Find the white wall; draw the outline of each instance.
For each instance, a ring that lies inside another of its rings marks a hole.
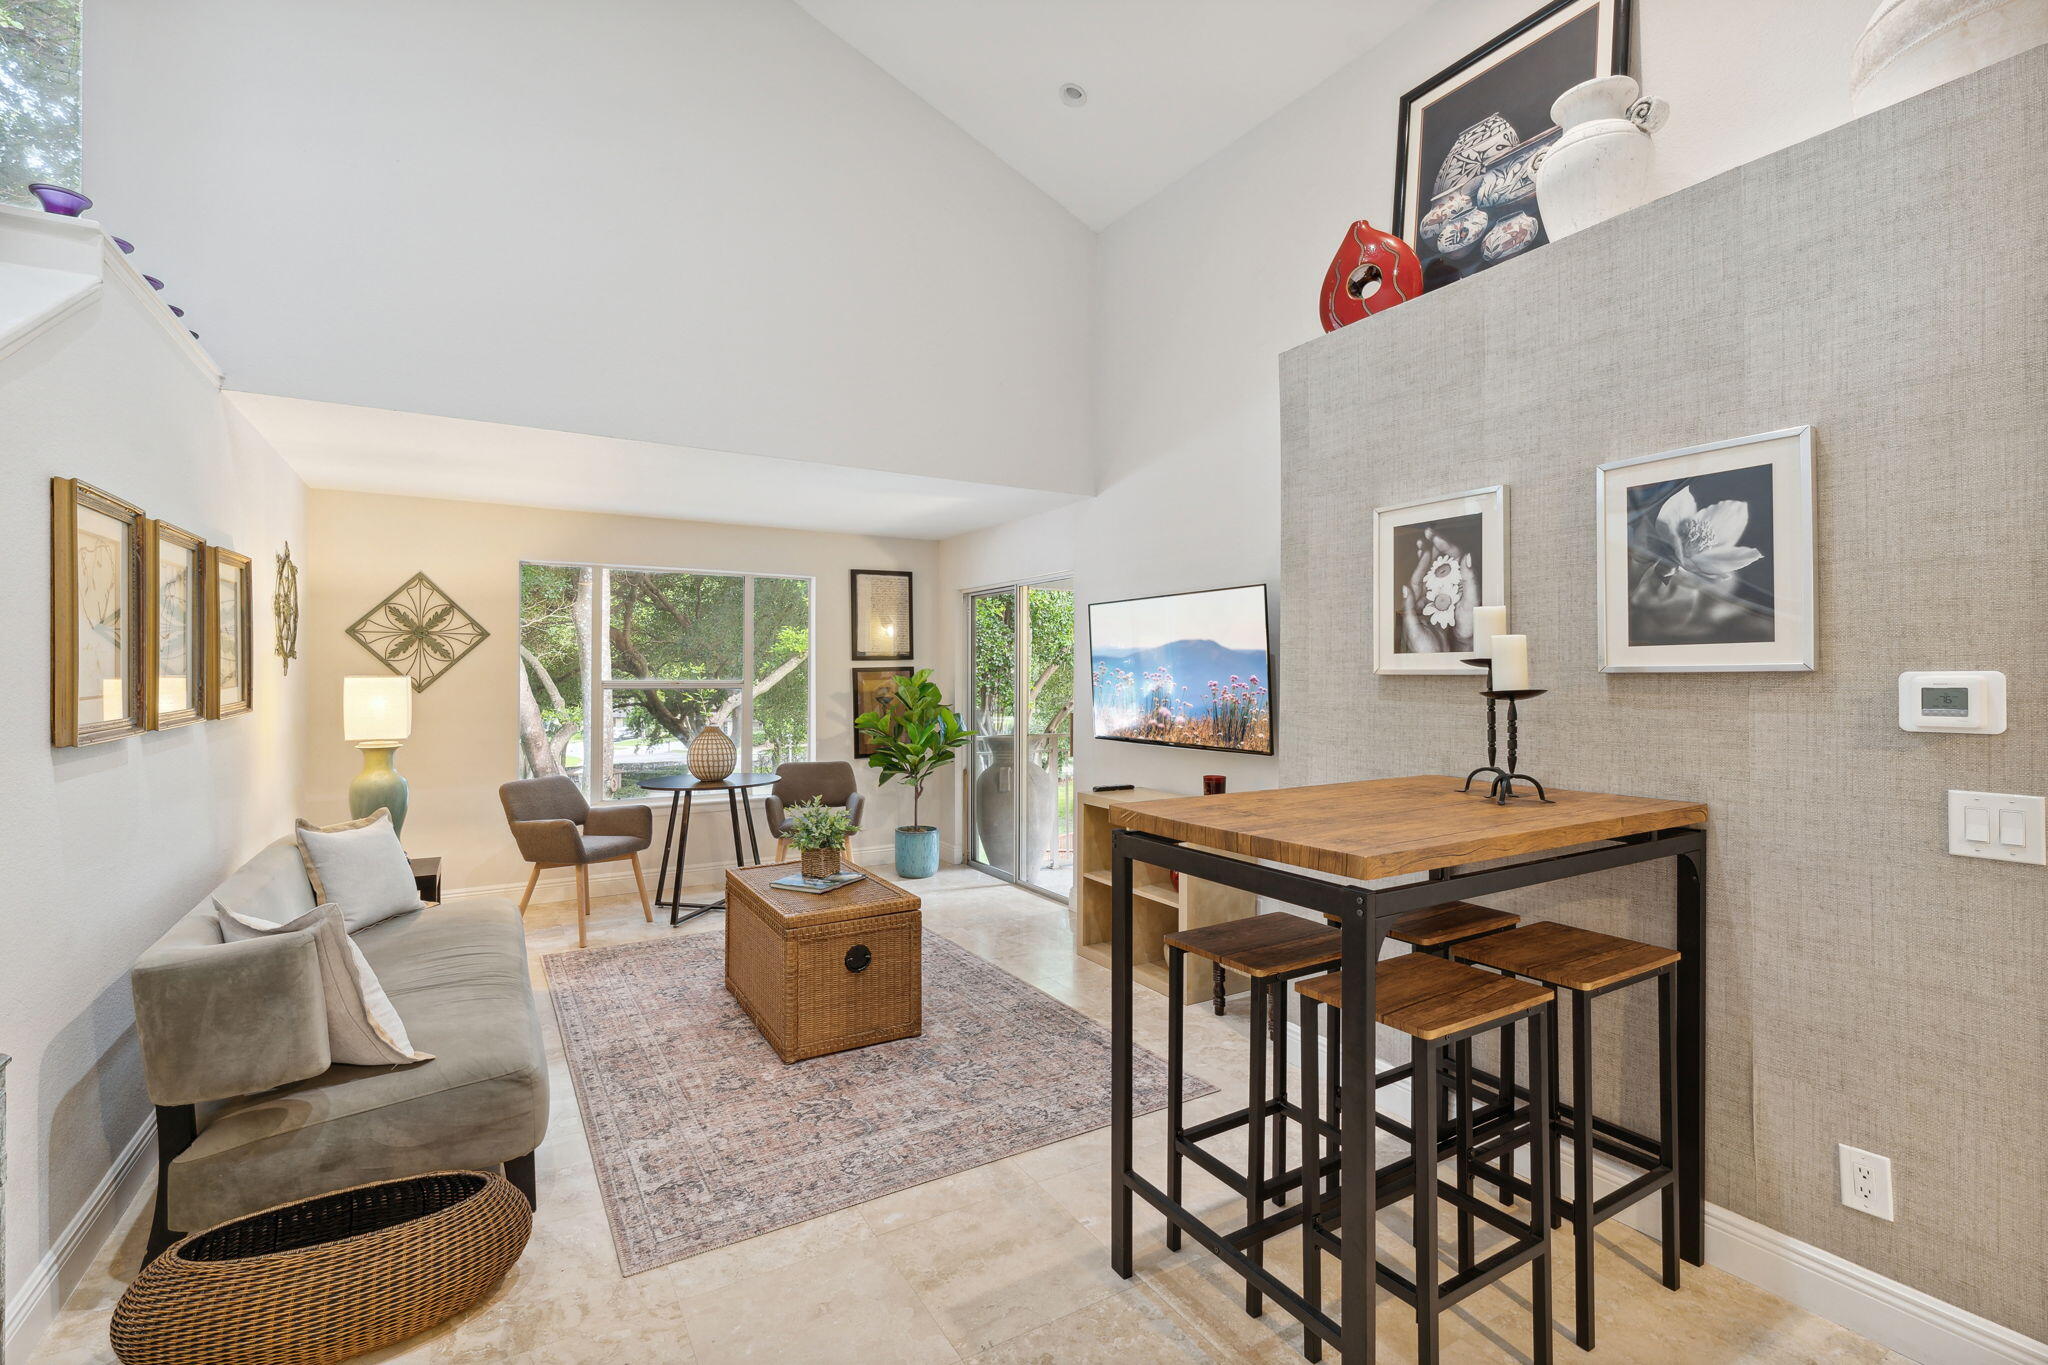
[[[187,310],[236,389],[718,450],[1073,492],[1093,490],[1087,431],[1090,232],[1070,214],[787,0],[373,0],[337,6],[253,0],[93,0],[86,10],[85,178],[103,216]]]
[[[1346,226],[1360,216],[1390,222],[1398,97],[1527,13],[1532,0],[1464,0],[1434,6],[1367,55],[1102,233],[1097,267],[1095,441],[1101,492],[1075,515],[1073,565],[1084,601],[1265,581],[1277,587],[1280,566],[1278,353],[1320,333],[1315,304],[1324,271]],[[1672,101],[1676,111],[1660,138],[1660,188],[1688,185],[1848,119],[1847,58],[1873,0],[1637,0],[1638,70],[1648,90]],[[1203,772],[1221,772],[1240,788],[1277,782],[1274,760],[1083,740],[1076,754],[1082,784],[1123,781],[1192,792]],[[1277,641],[1290,635],[1344,627],[1288,618]],[[1290,715],[1279,697],[1280,726],[1313,724],[1311,717]],[[992,531],[972,538],[983,549],[1002,544]],[[1084,689],[1079,733],[1089,732]]]
[[[0,855],[0,1050],[13,1055],[7,1081],[6,1287],[17,1302],[39,1264],[151,1111],[141,1074],[126,973],[140,952],[248,854],[286,830],[298,776],[302,673],[281,677],[269,609],[274,557],[287,540],[306,562],[302,485],[228,407],[217,388],[149,314],[157,306],[111,281],[94,302],[0,361],[0,539],[17,588],[0,599],[0,689],[13,701],[14,722],[0,733],[0,821],[10,832]],[[254,712],[241,716],[84,748],[53,749],[48,741],[50,480],[56,474],[83,478],[205,538],[252,556],[256,579]],[[38,1322],[8,1322],[19,1349]]]
[[[519,562],[543,560],[813,576],[814,758],[852,760],[850,570],[907,569],[915,573],[914,667],[934,666],[948,687],[936,617],[937,546],[933,542],[319,490],[308,501],[311,536],[324,572],[309,580],[305,651],[309,704],[302,811],[316,821],[348,819],[346,790],[362,759],[341,737],[342,678],[381,670],[375,659],[345,633],[347,626],[415,572],[424,572],[491,633],[485,641],[415,698],[413,736],[397,759],[412,788],[404,839],[410,852],[442,856],[444,883],[451,890],[524,885],[528,873],[506,826],[497,787],[519,776],[517,713]],[[900,782],[878,789],[878,776],[861,760],[856,770],[869,801],[857,855],[890,857],[895,826],[909,823],[910,799]],[[696,801],[688,885],[715,885],[731,861],[730,819],[722,801]],[[919,812],[951,847],[959,838],[949,787],[933,783]],[[631,894],[630,871],[599,869],[606,893]],[[567,894],[568,873],[551,873],[543,883],[550,895]],[[644,859],[651,886],[657,859]]]

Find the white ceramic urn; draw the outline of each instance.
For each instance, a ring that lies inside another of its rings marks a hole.
[[[1852,56],[1851,89],[1852,111],[1860,117],[2048,42],[2048,0],[1881,0],[1857,43]]]
[[[1649,176],[1654,157],[1653,133],[1668,117],[1669,105],[1661,99],[1643,98],[1636,80],[1618,75],[1587,80],[1562,93],[1552,105],[1552,118],[1564,130],[1539,167],[1535,177],[1540,214],[1548,237],[1554,241],[1639,205],[1649,197]]]

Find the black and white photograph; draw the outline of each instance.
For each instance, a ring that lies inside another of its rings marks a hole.
[[[1810,435],[1802,428],[1601,467],[1601,608],[1603,669],[1696,669],[1811,668],[1813,624]]]
[[[1555,0],[1408,93],[1401,101],[1394,231],[1417,250],[1427,292],[1543,246],[1547,239],[1535,190],[1535,173],[1559,134],[1550,110],[1557,97],[1576,84],[1601,76],[1626,74],[1631,0]]]
[[[1382,673],[1469,673],[1459,660],[1471,654],[1474,637],[1474,609],[1481,605],[1505,605],[1506,490],[1496,487],[1375,511],[1375,671]]]

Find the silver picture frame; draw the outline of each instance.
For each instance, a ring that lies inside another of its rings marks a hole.
[[[1596,468],[1596,605],[1599,663],[1602,673],[1811,671],[1817,667],[1817,538],[1812,426],[1802,425],[1602,464]],[[1770,640],[1638,643],[1631,635],[1630,531],[1628,490],[1653,483],[1705,477],[1765,465],[1770,466],[1771,581]],[[1669,467],[1661,479],[1641,477],[1660,464]]]

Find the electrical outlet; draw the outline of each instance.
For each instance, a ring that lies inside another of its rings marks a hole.
[[[1888,1221],[1894,1220],[1891,1164],[1888,1158],[1843,1144],[1838,1144],[1840,1166],[1841,1202],[1849,1207]]]

